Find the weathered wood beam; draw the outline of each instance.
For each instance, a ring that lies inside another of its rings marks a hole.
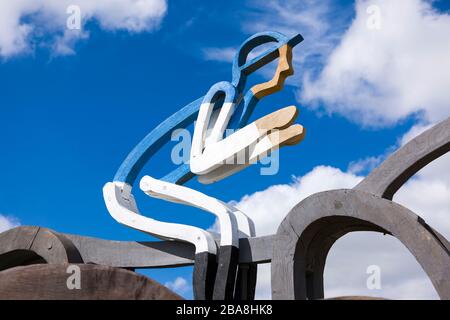
[[[65,234],[72,242],[79,251],[84,261],[99,264],[127,268],[152,268],[177,267],[193,265],[195,248],[192,244],[173,241],[140,242],[114,241],[75,235]],[[272,253],[272,246],[273,236],[265,236],[245,239],[240,239],[240,246],[239,263],[244,264],[253,263],[257,264],[270,262]]]
[[[0,270],[10,268],[15,266],[31,264],[37,262],[46,262],[51,264],[74,263],[91,263],[108,266],[134,269],[135,268],[153,268],[176,267],[193,265],[195,248],[192,244],[176,241],[159,241],[149,242],[117,241],[60,233],[45,228],[22,226],[0,233]],[[270,262],[272,254],[272,244],[274,236],[265,236],[245,239],[240,239],[239,245],[240,249],[239,264],[256,264]]]

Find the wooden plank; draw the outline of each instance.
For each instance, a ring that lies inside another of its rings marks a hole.
[[[127,268],[151,268],[174,267],[192,265],[194,262],[194,253],[195,249],[193,245],[188,243],[168,241],[140,242],[117,241],[107,240],[76,235],[65,234],[76,246],[86,263],[92,262],[98,264]],[[239,244],[240,251],[239,258],[239,263],[245,264],[252,263],[258,264],[270,262],[272,257],[272,244],[276,235],[240,239]]]
[[[175,267],[191,265],[194,263],[194,255],[195,249],[193,245],[185,242],[167,241],[151,241],[147,242],[123,241],[108,240],[78,235],[60,233],[51,231],[59,236],[63,236],[70,240],[81,256],[84,262],[125,268],[154,268]],[[253,263],[257,264],[270,262],[272,258],[272,244],[276,235],[247,238],[239,240],[239,246],[240,250],[239,259],[239,264],[244,264]],[[5,254],[21,248],[25,249],[30,247],[30,241],[28,241],[26,235],[32,230],[38,230],[40,227],[18,227],[5,232],[0,233],[0,264]],[[10,242],[6,237],[9,239],[17,239],[22,242],[21,246],[12,247]],[[67,261],[63,259],[54,263],[66,263]]]

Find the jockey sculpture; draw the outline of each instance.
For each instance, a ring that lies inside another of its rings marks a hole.
[[[232,66],[232,82],[220,82],[212,86],[204,97],[195,100],[167,119],[147,135],[131,152],[119,168],[113,180],[104,186],[103,193],[107,208],[113,218],[122,224],[162,239],[188,242],[195,245],[195,259],[193,279],[194,299],[253,299],[256,280],[256,266],[239,266],[239,239],[245,237],[254,237],[255,233],[253,222],[238,209],[219,200],[182,185],[196,175],[199,182],[207,184],[219,181],[243,169],[282,146],[298,144],[303,138],[305,133],[303,126],[294,123],[298,113],[295,106],[283,108],[248,124],[251,115],[258,101],[268,95],[281,90],[287,77],[293,74],[292,61],[292,48],[303,40],[300,34],[290,38],[275,32],[265,32],[256,34],[245,41],[237,53]],[[148,195],[152,197],[199,208],[216,216],[220,225],[220,240],[218,248],[212,234],[198,227],[159,221],[143,215],[138,210],[132,191],[134,184],[145,163],[169,141],[173,131],[187,127],[196,120],[195,124],[189,164],[184,164],[161,179],[146,175],[140,181],[140,189]],[[244,94],[247,76],[277,58],[279,58],[278,66],[273,77],[270,81],[253,86]],[[267,43],[273,43],[272,47],[247,62],[248,54],[257,47]],[[232,161],[237,158],[241,159],[238,164]],[[226,135],[230,131],[234,132]]]

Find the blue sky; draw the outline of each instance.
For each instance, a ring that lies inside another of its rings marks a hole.
[[[273,31],[301,33],[306,40],[294,49],[296,76],[289,80],[283,91],[265,99],[258,104],[253,120],[287,105],[296,104],[300,109],[299,121],[307,130],[306,139],[300,145],[282,149],[279,174],[272,176],[261,176],[257,165],[210,187],[190,181],[189,186],[226,201],[238,201],[243,197],[279,184],[292,184],[294,177],[302,177],[318,166],[326,165],[354,175],[365,175],[371,166],[352,173],[348,166],[356,161],[385,156],[413,126],[432,123],[444,118],[442,110],[428,109],[425,98],[416,103],[406,103],[401,112],[384,117],[352,100],[332,99],[331,93],[321,97],[315,90],[303,91],[305,74],[310,74],[313,85],[322,85],[327,77],[320,78],[330,55],[340,45],[356,18],[357,12],[353,1],[325,2],[325,9],[308,1],[299,4],[292,1],[280,2],[278,9],[289,6],[313,20],[308,23],[302,16],[283,20],[282,12],[254,1],[219,2],[187,1],[168,1],[167,11],[160,15],[158,23],[142,30],[123,27],[109,28],[104,26],[103,16],[93,13],[82,28],[89,35],[68,43],[74,51],[70,55],[55,51],[52,46],[59,31],[57,26],[48,29],[33,15],[21,17],[23,23],[29,23],[36,30],[26,38],[26,48],[0,57],[0,141],[3,151],[1,161],[0,214],[17,220],[23,225],[40,225],[62,232],[119,240],[150,240],[149,236],[117,224],[108,213],[102,199],[102,186],[112,179],[121,162],[136,144],[159,123],[188,103],[201,96],[217,81],[231,81],[231,63],[226,61],[225,48],[231,51],[258,29],[274,27]],[[186,223],[208,228],[215,222],[212,217],[196,210],[154,200],[142,195],[136,195],[142,212],[161,219]],[[148,275],[163,283],[182,277],[189,280],[191,268],[144,271]],[[171,169],[167,154],[151,162],[142,173],[161,177]],[[445,15],[450,6],[447,1],[436,1],[432,5],[438,15]],[[263,71],[252,76],[255,83],[267,79]],[[354,109],[340,106],[347,101]],[[192,294],[187,290],[182,292],[188,298]]]

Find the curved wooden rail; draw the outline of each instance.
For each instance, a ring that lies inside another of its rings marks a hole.
[[[16,266],[44,262],[52,264],[57,263],[82,263],[83,259],[77,249],[70,240],[63,235],[46,228],[26,226],[22,226],[4,232],[0,234],[0,270],[7,269]]]
[[[348,232],[359,231],[374,231],[388,233],[399,239],[417,260],[427,274],[440,297],[444,299],[450,299],[450,265],[449,242],[439,235],[420,218],[408,209],[393,202],[362,191],[354,190],[335,190],[315,194],[302,201],[288,214],[279,227],[273,249],[272,270],[272,299],[312,299],[323,298],[323,273],[326,257],[333,243]]]
[[[421,169],[439,157],[450,151],[450,118],[449,118],[434,126],[410,141],[394,153],[354,188],[354,189],[368,192],[392,201],[394,195],[403,185],[406,181]]]

